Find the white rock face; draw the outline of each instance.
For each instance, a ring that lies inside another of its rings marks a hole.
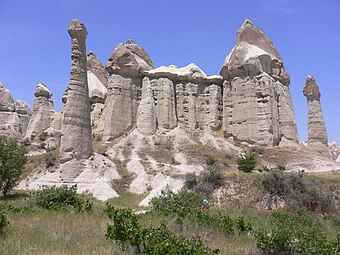
[[[65,92],[61,132],[61,141],[60,150],[61,164],[73,159],[87,159],[91,156],[93,151],[92,146],[92,136],[90,115],[91,105],[90,106],[87,78],[86,44],[87,31],[84,25],[77,20],[73,20],[69,23],[68,30],[72,44],[72,62],[70,76],[70,84]],[[64,179],[75,177],[72,173],[65,172]]]
[[[223,116],[222,125],[226,137],[233,137],[238,140],[247,142],[252,144],[269,145],[286,145],[290,143],[298,143],[297,131],[290,92],[288,87],[290,80],[289,75],[285,72],[281,58],[270,39],[247,18],[237,33],[237,41],[235,46],[226,58],[221,70],[221,74],[225,80],[223,88]]]
[[[108,88],[108,94],[104,108],[98,124],[98,132],[102,134],[103,140],[112,140],[129,131],[136,126],[137,118],[137,109],[140,102],[143,73],[144,72],[153,68],[153,64],[149,56],[141,47],[131,40],[130,40],[125,43],[117,45],[110,57],[106,65],[106,69],[109,73]]]
[[[154,134],[157,128],[156,116],[155,103],[153,92],[149,78],[145,77],[143,80],[142,85],[142,97],[138,108],[137,121],[137,127],[139,131],[140,132],[145,135],[150,135]]]
[[[10,91],[4,87],[2,83],[0,83],[0,135],[15,138],[22,138],[23,134],[25,134],[26,130],[31,114],[29,107],[24,101],[20,100],[14,101],[12,95]]]
[[[324,155],[325,156],[330,157],[328,145],[328,138],[323,116],[322,111],[320,100],[321,94],[315,80],[312,76],[308,76],[304,87],[303,92],[307,99],[308,109],[308,137],[307,146],[312,149]]]
[[[141,78],[127,78],[120,75],[111,74],[109,78],[108,96],[98,124],[98,131],[102,133],[103,140],[111,140],[116,138],[128,131],[135,126],[136,122],[137,115],[138,93],[139,89],[141,85]]]
[[[52,93],[48,89],[43,83],[38,83],[34,92],[35,96],[34,104],[33,105],[32,114],[28,124],[26,133],[25,137],[29,138],[33,135],[38,135],[45,130],[50,127],[53,119],[53,115],[55,114],[53,101],[52,98]]]
[[[93,72],[89,71],[87,71],[87,79],[89,90],[89,94],[90,102],[91,104],[96,103],[104,103],[107,95],[107,89],[101,82]]]

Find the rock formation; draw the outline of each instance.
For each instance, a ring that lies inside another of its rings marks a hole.
[[[143,75],[143,72],[153,68],[153,64],[147,53],[131,39],[125,43],[117,45],[110,57],[106,65],[106,69],[109,73],[108,88],[108,93],[107,100],[98,124],[98,131],[102,133],[103,140],[111,140],[125,133],[136,125],[137,114],[137,110],[140,99]]]
[[[263,145],[273,145],[286,144],[290,142],[296,143],[298,141],[297,136],[297,132],[291,97],[289,89],[290,77],[285,71],[281,57],[270,39],[247,18],[237,33],[236,45],[225,59],[223,66],[221,70],[221,74],[225,80],[223,86],[223,129],[226,136],[231,136],[238,140]]]
[[[32,110],[32,114],[28,124],[26,133],[25,137],[30,138],[38,135],[43,132],[50,127],[53,120],[54,112],[54,106],[52,98],[52,94],[44,84],[40,82],[37,85],[34,94],[35,98]]]
[[[307,99],[308,109],[308,137],[307,146],[312,149],[326,156],[330,157],[328,145],[328,138],[321,107],[320,99],[321,95],[319,88],[315,80],[312,76],[308,76],[303,90],[304,97],[305,95]]]
[[[20,138],[22,134],[22,128],[20,120],[18,115],[15,111],[15,105],[11,92],[7,89],[0,82],[0,135],[8,136],[9,137]]]
[[[91,122],[92,130],[94,137],[98,138],[97,129],[98,123],[103,110],[105,101],[107,96],[107,92],[108,78],[107,73],[104,67],[91,50],[87,56],[87,78],[89,91],[89,95],[91,106]]]
[[[217,75],[213,76],[207,76],[196,64],[191,64],[185,67],[179,68],[173,65],[167,67],[163,66],[149,71],[144,72],[150,81],[155,103],[156,118],[157,128],[161,130],[171,130],[177,126],[192,131],[198,128],[205,129],[207,128],[217,130],[221,127],[222,109],[222,94],[221,89],[222,77]],[[140,127],[140,122],[136,124]],[[138,118],[138,122],[142,119]]]
[[[14,102],[11,92],[7,89],[0,82],[0,135],[2,135],[14,138],[22,138],[26,131],[29,120],[30,120],[31,112],[27,103],[21,100],[17,100]]]
[[[70,82],[68,87],[65,91],[61,132],[60,158],[62,163],[66,162],[72,159],[87,159],[91,156],[93,151],[92,146],[92,137],[90,117],[90,107],[87,78],[86,44],[87,31],[84,25],[77,20],[73,20],[69,23],[68,30],[72,44],[72,61],[70,75]],[[66,177],[69,173],[65,173]]]
[[[26,134],[26,132],[30,119],[31,115],[31,111],[27,103],[22,100],[16,100],[15,103],[15,108],[19,118],[23,134]]]

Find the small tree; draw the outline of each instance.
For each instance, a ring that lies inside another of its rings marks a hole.
[[[238,168],[241,171],[246,173],[250,173],[255,169],[256,165],[256,158],[254,154],[246,154],[248,155],[244,155],[238,156],[237,160]]]
[[[22,173],[24,166],[26,162],[26,157],[25,155],[26,151],[24,147],[18,144],[15,140],[9,139],[0,136],[0,190],[3,194],[4,198],[5,198],[8,192],[15,187],[17,182],[19,178]]]

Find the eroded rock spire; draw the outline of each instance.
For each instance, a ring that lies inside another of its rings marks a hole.
[[[62,124],[62,133],[60,150],[61,164],[72,159],[86,159],[90,157],[93,151],[92,144],[92,137],[90,117],[90,105],[88,93],[87,73],[86,44],[87,31],[84,25],[75,19],[70,21],[68,28],[68,32],[71,37],[72,47],[72,61],[70,75],[70,82],[63,99],[64,100]]]
[[[309,75],[306,80],[306,82],[303,91],[304,97],[305,95],[307,99],[308,109],[308,138],[307,145],[312,149],[324,155],[329,157],[330,155],[328,147],[328,138],[325,124],[322,111],[320,100],[321,94],[318,86],[314,78]]]

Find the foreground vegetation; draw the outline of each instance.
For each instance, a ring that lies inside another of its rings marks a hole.
[[[0,201],[0,254],[187,254],[310,254],[331,255],[340,254],[340,219],[330,211],[323,213],[319,210],[312,211],[313,207],[304,207],[304,211],[294,210],[275,211],[261,210],[221,210],[213,206],[208,210],[202,210],[200,206],[202,199],[200,195],[192,192],[184,191],[177,194],[169,193],[163,193],[161,197],[153,199],[152,205],[145,214],[139,214],[126,207],[135,208],[138,200],[129,199],[130,204],[121,198],[113,199],[107,204],[75,194],[75,187],[47,188],[42,191],[34,193],[15,193]],[[284,189],[292,184],[292,178],[287,175],[281,181],[276,170],[263,175],[262,184],[264,191],[272,192],[271,196],[288,197],[292,196]],[[274,178],[287,184],[277,186],[278,190],[272,187],[267,187],[267,178]],[[319,177],[314,177],[304,181],[305,187],[310,182]],[[297,184],[303,182],[298,178]]]

